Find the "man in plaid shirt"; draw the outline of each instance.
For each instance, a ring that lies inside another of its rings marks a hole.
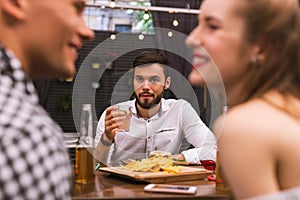
[[[31,80],[35,78],[65,78],[74,75],[75,69],[74,65],[77,53],[83,41],[94,37],[94,33],[86,26],[82,18],[82,14],[85,4],[85,0],[0,0],[0,129],[0,199],[70,199],[71,183],[71,170],[68,155],[61,135],[62,131],[38,103],[38,98]]]

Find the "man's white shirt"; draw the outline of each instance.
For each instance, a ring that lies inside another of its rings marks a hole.
[[[117,132],[113,143],[111,143],[104,133],[105,128],[105,124],[104,120],[106,112],[103,112],[98,123],[95,140],[96,148],[96,156],[97,160],[110,165],[116,165],[123,159],[140,159],[147,158],[150,152],[155,151],[166,151],[175,154],[183,154],[187,162],[195,163],[199,163],[200,160],[216,160],[216,149],[217,149],[215,136],[210,130],[202,121],[197,113],[191,105],[187,101],[183,100],[167,99],[168,100],[162,99],[160,111],[149,119],[140,118],[135,106],[136,100],[119,103],[132,106],[132,117],[129,132]],[[189,148],[192,144],[194,148]]]

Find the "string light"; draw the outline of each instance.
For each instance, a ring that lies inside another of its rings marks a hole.
[[[148,12],[148,11],[145,10],[145,12],[143,16],[144,21],[145,20],[149,20],[150,16]]]
[[[96,0],[91,4],[86,4],[87,7],[97,7],[103,9],[108,8],[108,9],[133,10],[143,10],[144,12],[143,16],[143,20],[148,21],[151,17],[151,11],[157,12],[167,12],[174,17],[172,21],[168,23],[171,23],[173,27],[177,27],[179,26],[181,22],[179,20],[176,16],[179,13],[198,14],[202,12],[197,9],[191,9],[189,4],[188,6],[188,3],[186,8],[165,7],[153,6],[138,6],[123,4],[118,4],[116,0],[110,0],[108,4],[98,3],[97,4]],[[168,37],[173,37],[173,32],[169,32],[167,33]],[[141,40],[145,39],[144,38],[144,35],[140,35],[137,37]],[[115,35],[111,35],[111,40],[115,40],[116,36]],[[91,18],[87,18],[88,20]]]
[[[91,82],[92,88],[97,89],[100,87],[100,83],[96,82],[92,82],[92,84]]]
[[[101,64],[96,62],[94,63],[92,63],[92,68],[95,69],[99,69]]]
[[[116,35],[114,34],[113,33],[110,37],[111,40],[115,40],[116,39]]]
[[[176,27],[179,25],[179,21],[177,19],[176,14],[177,14],[175,11],[174,16],[174,20],[172,22],[173,26]]]
[[[177,27],[179,25],[179,21],[176,19],[174,19],[173,22],[173,26]]]
[[[110,2],[110,6],[111,8],[115,8],[116,4],[115,0],[111,0]]]
[[[138,38],[140,39],[138,40],[143,40],[144,39],[144,35],[143,34],[139,34]]]
[[[145,10],[162,12],[175,13],[179,13],[194,14],[198,14],[202,11],[199,11],[199,9],[195,9],[185,8],[166,7],[154,6],[137,6],[129,5],[121,4],[123,5],[116,4],[115,0],[111,0],[109,6],[111,8],[112,8],[111,4],[115,8],[131,9],[136,10]],[[97,3],[91,4],[87,3],[86,6],[87,7],[108,7],[106,4],[99,3],[98,5]]]

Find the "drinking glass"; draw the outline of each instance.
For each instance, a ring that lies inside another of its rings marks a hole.
[[[130,129],[130,123],[132,115],[132,106],[128,105],[117,105],[117,110],[113,111],[113,113],[119,112],[123,112],[125,113],[125,117],[124,119],[117,122],[118,126],[121,131],[129,131]]]
[[[76,145],[75,152],[75,182],[78,183],[85,184],[94,182],[95,177],[94,170],[94,160],[93,131],[93,121],[92,117],[91,104],[83,104],[81,113],[80,128],[80,137],[79,144]]]

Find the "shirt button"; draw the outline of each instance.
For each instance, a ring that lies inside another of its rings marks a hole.
[[[151,137],[150,136],[146,139],[150,140]]]
[[[150,121],[151,120],[147,120],[148,124]]]

